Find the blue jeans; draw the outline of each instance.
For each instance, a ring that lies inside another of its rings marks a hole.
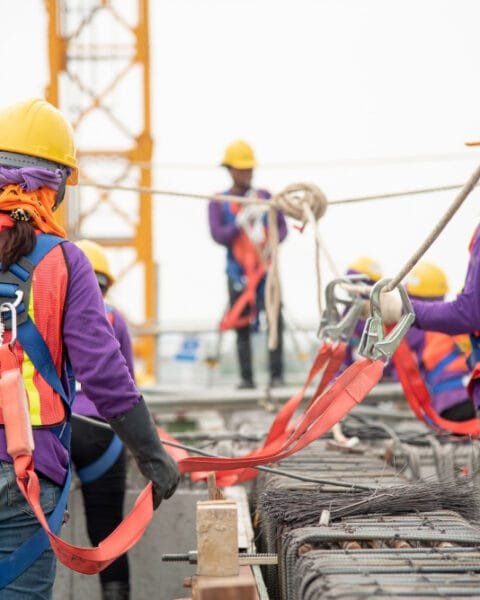
[[[16,481],[13,466],[9,463],[0,461],[0,560],[7,556],[39,529],[40,525],[18,487]],[[56,568],[55,556],[52,550],[48,549],[25,571],[15,580],[5,588],[0,590],[0,600],[51,600]],[[50,481],[40,477],[41,493],[41,504],[46,516],[53,511],[61,493],[61,487]]]

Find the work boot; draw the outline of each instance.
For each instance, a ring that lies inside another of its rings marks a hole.
[[[124,581],[109,581],[102,584],[102,600],[130,600],[130,587],[128,582]]]
[[[283,387],[285,384],[283,377],[278,375],[276,376],[272,376],[270,380],[270,384],[269,386],[270,388],[274,388]]]
[[[237,389],[240,390],[254,389],[256,388],[255,384],[252,380],[242,379],[238,385],[237,384]]]

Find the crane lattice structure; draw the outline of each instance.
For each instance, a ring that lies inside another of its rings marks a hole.
[[[75,129],[82,179],[95,182],[137,185],[141,188],[150,188],[152,148],[150,102],[149,37],[148,18],[149,0],[45,0],[48,18],[50,81],[45,94],[48,100],[62,109],[70,119]],[[61,218],[72,240],[86,236],[104,245],[116,266],[117,281],[113,290],[113,296],[130,321],[150,325],[157,322],[156,272],[153,257],[152,220],[152,199],[150,194],[81,188],[72,190]],[[144,372],[149,377],[154,377],[155,355],[154,337],[143,337],[135,343],[136,357],[142,359]]]

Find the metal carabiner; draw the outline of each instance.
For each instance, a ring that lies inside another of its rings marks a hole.
[[[367,319],[358,350],[359,354],[365,357],[373,360],[382,359],[388,362],[408,330],[415,320],[415,315],[408,295],[404,286],[400,283],[398,287],[402,304],[404,313],[400,320],[388,334],[385,334],[384,324],[381,313],[380,295],[382,291],[392,280],[389,278],[382,279],[373,286],[370,296],[370,306],[371,316]]]
[[[5,302],[0,305],[0,317],[1,321],[0,334],[0,343],[3,343],[3,339],[5,328],[4,317],[4,313],[9,312],[11,313],[11,320],[10,324],[11,334],[11,338],[9,344],[12,349],[17,339],[17,316],[16,307],[19,303],[15,303]],[[22,295],[24,294],[20,292]]]
[[[342,340],[346,341],[351,337],[362,311],[363,304],[363,300],[360,292],[356,293],[352,290],[346,290],[350,297],[346,300],[338,297],[335,292],[337,287],[343,284],[352,284],[366,280],[366,276],[362,275],[353,275],[336,278],[329,282],[325,290],[325,294],[326,306],[322,314],[321,320],[317,335],[320,339],[324,340],[328,339],[334,342]],[[348,307],[341,313],[338,308],[338,304],[346,305]]]

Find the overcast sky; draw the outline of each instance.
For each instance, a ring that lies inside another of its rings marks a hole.
[[[480,160],[480,150],[464,149],[464,140],[480,137],[480,80],[478,76],[478,30],[480,2],[472,0],[151,0],[151,22],[153,129],[155,141],[155,183],[158,187],[207,193],[224,189],[229,181],[218,166],[225,144],[239,136],[251,141],[263,166],[256,172],[256,183],[275,192],[293,181],[314,181],[332,198],[464,182]],[[163,322],[216,322],[225,302],[224,249],[210,241],[204,202],[164,198],[156,200],[155,223],[156,255],[160,268],[160,314]],[[323,237],[341,270],[359,254],[370,254],[383,263],[385,274],[394,275],[452,200],[453,192],[330,209],[320,224]],[[1,105],[42,94],[47,79],[45,13],[42,0],[0,0],[2,19],[0,75],[2,83]],[[292,229],[280,256],[285,303],[292,315],[305,320],[316,320],[312,239],[307,228],[303,236]],[[460,287],[468,258],[467,245],[480,213],[480,193],[475,192],[427,257],[446,269],[454,292]],[[390,160],[400,157],[433,156],[432,160]],[[181,169],[177,166],[195,164],[202,168]],[[289,168],[274,168],[279,163],[290,163]],[[325,267],[325,281],[331,276]]]

